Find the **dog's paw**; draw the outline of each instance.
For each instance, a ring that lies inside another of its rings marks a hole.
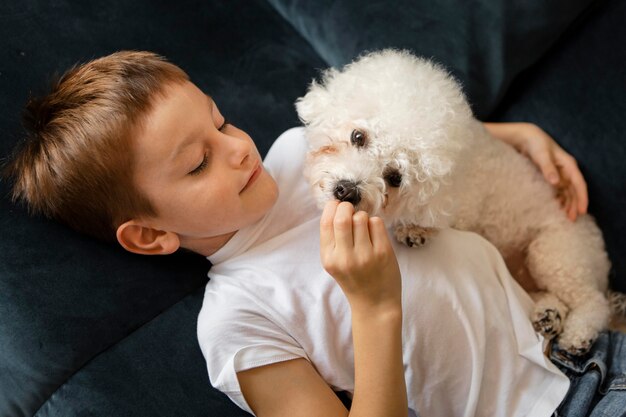
[[[530,292],[535,304],[531,316],[531,320],[534,330],[549,339],[551,339],[561,334],[564,328],[565,320],[569,314],[569,309],[555,294],[544,291]]]
[[[535,331],[547,338],[553,338],[561,333],[563,329],[562,318],[560,312],[556,309],[549,308],[545,309],[541,309],[533,311],[532,323]]]
[[[562,334],[558,340],[558,344],[559,348],[563,350],[572,356],[580,356],[584,355],[589,352],[592,346],[595,341],[597,336],[590,338],[585,339],[581,339],[576,337],[570,337],[566,334]]]
[[[565,351],[571,355],[578,356],[588,353],[597,338],[601,332],[607,329],[610,314],[607,300],[601,295],[588,294],[587,297],[580,297],[584,301],[579,301],[579,304],[572,308],[564,321],[563,330],[558,339],[558,345],[560,349]]]
[[[580,356],[588,353],[600,332],[605,327],[588,320],[588,313],[578,309],[572,311],[565,320],[563,332],[558,336],[558,344],[559,348],[574,356]]]
[[[395,230],[395,235],[398,241],[410,247],[417,246],[424,246],[432,236],[436,235],[437,229],[423,227],[415,225],[398,225]]]

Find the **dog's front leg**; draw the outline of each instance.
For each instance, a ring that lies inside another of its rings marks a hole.
[[[395,235],[398,241],[405,244],[410,247],[417,246],[424,246],[428,241],[432,237],[437,233],[438,229],[429,227],[424,227],[417,225],[398,225],[395,229]]]

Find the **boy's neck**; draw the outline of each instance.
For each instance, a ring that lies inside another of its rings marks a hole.
[[[180,246],[207,257],[213,254],[223,247],[236,233],[238,231],[234,231],[226,234],[204,239],[181,239]]]

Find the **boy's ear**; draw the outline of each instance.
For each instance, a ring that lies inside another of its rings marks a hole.
[[[177,233],[163,231],[151,228],[141,224],[135,220],[129,220],[118,227],[116,234],[118,242],[128,251],[139,254],[151,255],[170,254],[176,251],[180,246],[180,241]]]

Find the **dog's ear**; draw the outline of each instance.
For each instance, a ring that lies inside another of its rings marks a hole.
[[[305,125],[313,124],[321,119],[322,113],[327,112],[331,99],[331,95],[327,87],[328,82],[334,78],[340,72],[333,68],[329,68],[323,72],[323,79],[321,83],[314,80],[311,83],[306,94],[296,100],[295,107],[300,120]]]

